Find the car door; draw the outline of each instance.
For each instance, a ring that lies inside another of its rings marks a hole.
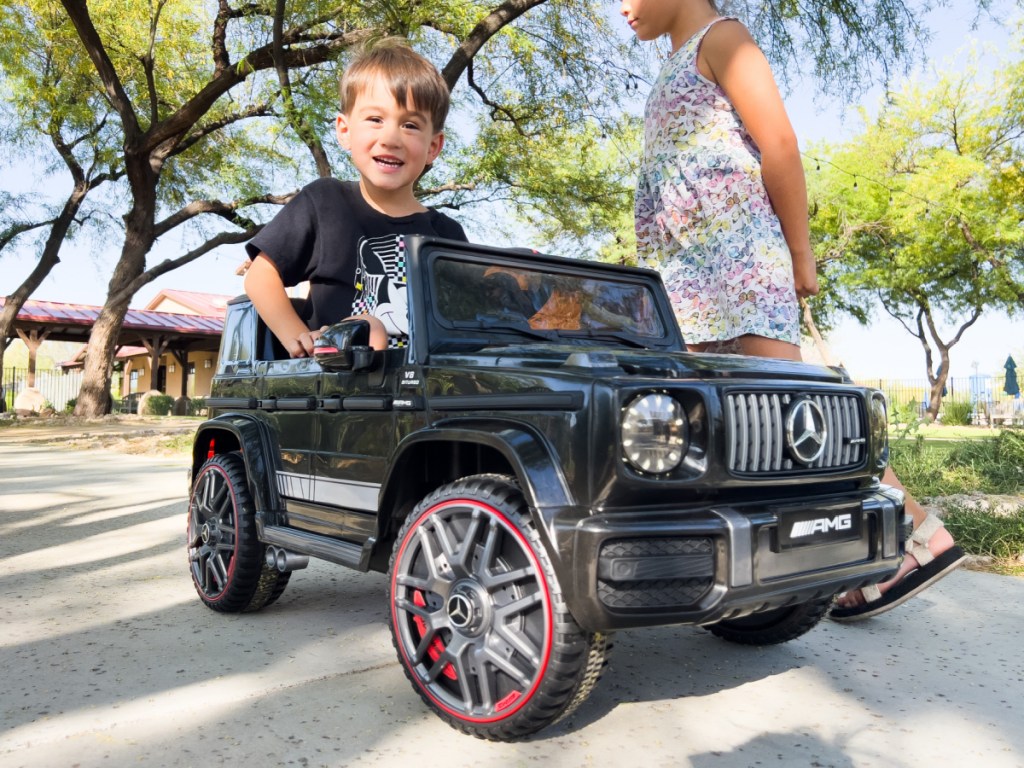
[[[275,469],[275,483],[288,515],[288,525],[294,525],[296,520],[301,521],[304,508],[314,501],[312,476],[313,458],[317,447],[318,431],[316,409],[320,372],[320,365],[309,358],[264,361],[257,363],[257,376],[262,382],[256,405],[262,419],[268,424],[277,443],[279,463]]]
[[[394,409],[395,379],[403,354],[400,349],[377,354],[378,360],[370,371],[323,371],[320,380],[320,397],[318,410],[319,438],[312,466],[314,494],[319,510],[316,532],[361,543],[374,534],[380,489],[396,442],[396,418]]]

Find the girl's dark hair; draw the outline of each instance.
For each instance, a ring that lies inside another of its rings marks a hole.
[[[416,109],[425,111],[431,118],[432,128],[435,133],[442,131],[449,110],[450,96],[448,86],[432,63],[411,49],[403,38],[392,37],[381,40],[360,51],[346,69],[339,86],[340,112],[348,115],[358,96],[369,88],[373,78],[382,77],[400,107],[406,108],[410,96]]]

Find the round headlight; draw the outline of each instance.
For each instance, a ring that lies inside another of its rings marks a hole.
[[[871,394],[870,422],[871,448],[876,470],[882,470],[887,466],[889,458],[889,451],[887,433],[887,407],[885,397],[881,392],[876,391]]]
[[[622,445],[625,459],[635,468],[644,472],[659,474],[669,472],[679,466],[685,453],[688,439],[688,427],[683,407],[674,399],[666,394],[652,393],[634,399],[624,410],[621,428]]]

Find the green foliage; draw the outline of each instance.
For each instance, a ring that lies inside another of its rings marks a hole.
[[[943,518],[944,523],[960,546],[972,554],[990,556],[1006,561],[1016,561],[1018,572],[1020,569],[1020,560],[1024,555],[1024,506],[1018,507],[1016,511],[1008,514],[995,514],[988,510],[962,505],[955,505],[946,509]]]
[[[927,441],[920,437],[915,439],[893,440],[891,444],[891,460],[893,468],[900,480],[916,497],[932,497],[971,493],[1008,494],[1024,494],[1024,434],[1019,430],[1002,430],[996,438],[951,442]]]
[[[69,398],[65,405],[64,411],[67,413],[73,413],[74,409],[77,402],[77,398]]]
[[[161,272],[199,256],[218,243],[242,241],[277,211],[274,205],[317,173],[308,144],[319,136],[337,176],[351,177],[351,170],[331,138],[337,75],[356,44],[392,34],[407,37],[442,69],[454,86],[449,148],[421,185],[425,203],[494,219],[494,205],[507,203],[553,247],[622,262],[632,258],[630,215],[633,171],[628,164],[638,151],[635,93],[649,68],[649,48],[635,45],[607,5],[596,0],[537,0],[536,4],[512,4],[489,0],[291,0],[283,4],[281,60],[273,56],[276,3],[127,2],[120,0],[13,0],[0,6],[1,155],[47,147],[50,170],[75,165],[89,177],[110,180],[75,219],[105,259],[117,260],[105,311],[115,321],[91,339],[78,411],[96,416],[104,405],[117,329],[131,295]],[[824,83],[851,90],[903,60],[918,32],[915,14],[929,4],[882,0],[815,3],[807,8],[788,1],[751,4],[748,21],[779,72],[798,71],[805,60]],[[172,238],[182,256],[159,266],[145,263],[157,239]],[[29,196],[5,202],[0,218],[1,234],[35,203]],[[57,202],[46,200],[32,220],[44,221]]]
[[[1013,96],[1021,90],[1024,59],[1006,63],[990,82],[981,81],[974,67],[939,76],[932,84],[909,83],[888,97],[876,120],[866,124],[861,134],[845,144],[812,148],[808,170],[812,234],[827,296],[825,308],[867,321],[865,307],[877,300],[915,336],[934,361],[961,339],[958,335],[986,310],[1018,312],[1024,304],[1024,229],[1019,225],[1024,216],[1024,144],[1019,140],[1024,104]],[[944,324],[954,329],[945,339],[938,330]]]
[[[173,407],[175,398],[169,395],[163,394],[150,396],[146,399],[145,406],[142,415],[165,416],[171,414]]]
[[[971,424],[971,415],[973,411],[973,405],[970,400],[954,399],[943,400],[942,409],[942,420],[943,424],[953,426],[965,426]]]
[[[997,438],[997,449],[1000,459],[1014,468],[1024,477],[1024,430],[1018,429],[1002,429]]]

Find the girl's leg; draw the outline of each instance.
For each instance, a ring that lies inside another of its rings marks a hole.
[[[898,488],[905,493],[905,510],[912,517],[914,529],[918,529],[929,513],[909,493],[900,482],[891,467],[887,467],[882,478],[882,483]],[[935,557],[952,549],[955,543],[953,538],[944,526],[934,532],[927,541],[927,548]],[[887,590],[898,583],[910,572],[918,568],[919,564],[913,555],[908,553],[903,559],[895,576],[890,580],[877,585],[880,592],[884,595]],[[848,608],[860,605],[866,602],[860,589],[856,589],[837,597],[837,605],[841,608]]]
[[[688,344],[689,351],[696,352],[725,353],[800,361],[801,357],[800,347],[784,341],[753,335],[746,335],[723,341],[704,342]]]
[[[737,340],[742,354],[753,356],[802,361],[800,346],[788,342],[752,335],[746,335],[738,338]]]

